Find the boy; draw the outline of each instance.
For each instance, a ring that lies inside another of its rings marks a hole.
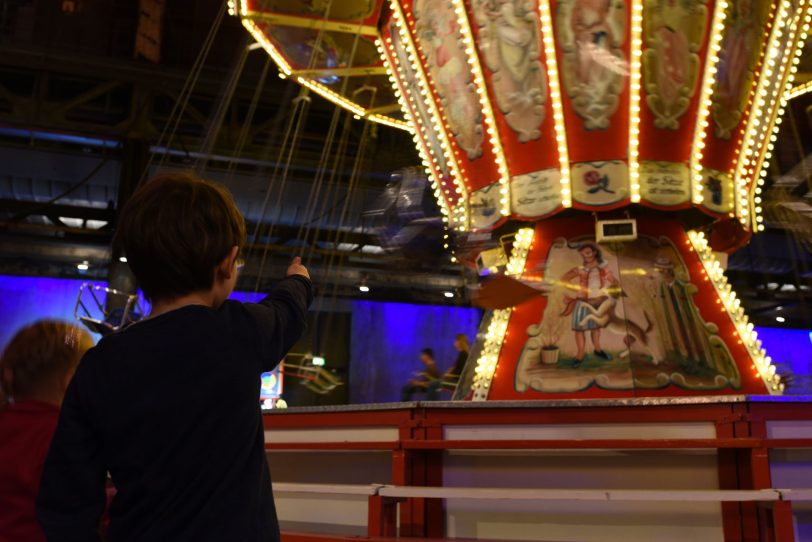
[[[39,488],[43,465],[57,423],[60,407],[70,380],[82,356],[94,344],[88,333],[71,324],[50,320],[41,320],[18,331],[7,346],[0,360],[0,382],[11,403],[4,407],[0,403],[0,541],[31,542],[45,541],[45,536],[35,518],[35,501]]]
[[[243,304],[227,300],[236,283],[240,252],[246,240],[244,220],[229,193],[221,187],[186,174],[171,174],[152,180],[134,194],[121,213],[116,236],[152,309],[150,317],[104,339],[86,354],[68,390],[43,475],[37,506],[38,519],[50,541],[98,541],[96,528],[104,505],[104,480],[108,471],[118,492],[110,508],[109,541],[277,541],[279,532],[264,449],[264,432],[259,404],[260,374],[275,367],[302,334],[312,294],[308,273],[297,257],[275,289],[258,304]]]

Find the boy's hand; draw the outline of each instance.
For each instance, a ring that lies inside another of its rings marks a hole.
[[[301,258],[295,256],[287,270],[286,276],[299,275],[304,277],[310,279],[309,273],[306,267],[301,264]]]

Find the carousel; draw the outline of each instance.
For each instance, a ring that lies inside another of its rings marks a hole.
[[[781,398],[784,386],[724,274],[726,257],[763,229],[761,191],[811,17],[807,0],[441,0],[349,1],[241,0],[228,7],[277,65],[279,74],[349,111],[360,121],[411,133],[448,229],[452,259],[471,259],[462,249],[466,239],[491,239],[489,247],[475,256],[483,279],[473,297],[487,311],[453,401],[290,410],[266,415],[266,437],[286,539],[319,540],[361,535],[536,540],[801,540],[809,522],[804,513],[812,477],[808,464],[812,444],[812,412],[803,398]]]

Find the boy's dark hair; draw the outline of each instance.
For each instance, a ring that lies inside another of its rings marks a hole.
[[[234,245],[242,249],[246,240],[245,222],[230,193],[221,185],[203,180],[188,171],[161,175],[149,181],[135,192],[120,212],[115,241],[122,250],[147,299],[172,299],[194,292],[211,288],[214,281],[214,269],[229,253]]]
[[[422,354],[429,356],[432,360],[433,358],[434,360],[435,356],[433,349],[429,348],[425,348],[421,350],[421,354]]]

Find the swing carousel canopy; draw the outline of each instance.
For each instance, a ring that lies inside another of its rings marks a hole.
[[[611,397],[781,392],[784,387],[713,252],[736,249],[761,227],[761,187],[810,20],[808,0],[394,0],[389,4],[362,2],[244,1],[233,9],[279,65],[281,72],[364,118],[410,129],[446,221],[460,231],[489,231],[510,219],[537,222],[516,229],[505,274],[526,297],[487,313],[458,390],[458,398],[489,399]],[[631,242],[596,245],[590,214],[623,210],[639,219],[639,237]],[[712,224],[710,235],[689,228]]]
[[[669,212],[701,211],[707,222],[725,222],[731,247],[762,227],[760,191],[775,137],[809,23],[808,0],[460,0],[422,0],[326,2],[287,0],[242,0],[231,8],[278,64],[280,72],[364,118],[411,130],[445,217],[459,230],[489,230],[506,219],[539,220],[569,209],[597,212],[638,205]]]

